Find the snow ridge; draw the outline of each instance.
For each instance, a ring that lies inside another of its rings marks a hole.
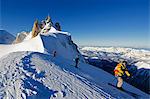
[[[44,22],[43,28],[39,28],[37,19],[34,24],[31,32],[27,33],[22,37],[24,33],[17,37],[21,40],[19,42],[15,42],[15,44],[8,45],[0,44],[0,98],[16,99],[28,99],[32,98],[39,99],[37,98],[46,99],[50,99],[48,98],[55,99],[100,99],[107,98],[111,99],[116,98],[120,99],[121,98],[130,98],[128,99],[137,98],[147,98],[150,96],[145,93],[137,89],[126,83],[124,83],[124,87],[129,91],[134,92],[138,96],[134,96],[130,94],[120,91],[112,86],[108,85],[108,82],[116,83],[115,77],[106,72],[93,66],[86,64],[84,58],[79,51],[77,45],[73,42],[69,33],[56,30],[52,25],[49,15]],[[80,58],[79,69],[75,68],[75,64],[74,60],[77,56]],[[53,52],[56,51],[56,55],[54,58]]]

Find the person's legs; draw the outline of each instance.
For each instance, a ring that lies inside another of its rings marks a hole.
[[[77,62],[75,66],[77,69]]]
[[[120,77],[116,78],[118,79],[117,87],[120,88],[121,88],[123,83],[123,79]]]
[[[77,69],[78,67],[77,64],[78,66],[77,60],[75,66]]]

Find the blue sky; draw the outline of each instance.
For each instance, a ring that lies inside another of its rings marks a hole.
[[[54,23],[57,21],[61,24],[63,30],[71,33],[74,41],[79,45],[92,45],[105,46],[109,46],[144,47],[150,47],[150,42],[149,19],[149,0],[1,0],[1,20],[0,24],[1,28],[6,30],[10,32],[15,35],[19,32],[24,31],[22,30],[30,31],[32,27],[33,23],[35,19],[41,20],[45,18],[49,13]]]

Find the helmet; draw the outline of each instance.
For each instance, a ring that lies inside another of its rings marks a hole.
[[[127,61],[124,59],[119,59],[119,63],[122,63],[127,64]]]
[[[121,62],[127,64],[127,61],[123,61]]]

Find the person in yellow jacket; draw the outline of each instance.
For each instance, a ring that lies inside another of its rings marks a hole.
[[[126,63],[128,62],[125,61],[121,61],[123,62],[118,63],[114,70],[114,73],[117,78],[118,82],[117,83],[117,88],[122,90],[122,86],[123,82],[122,76],[126,74],[129,78],[130,77],[130,73],[129,73],[127,68],[126,67]]]

